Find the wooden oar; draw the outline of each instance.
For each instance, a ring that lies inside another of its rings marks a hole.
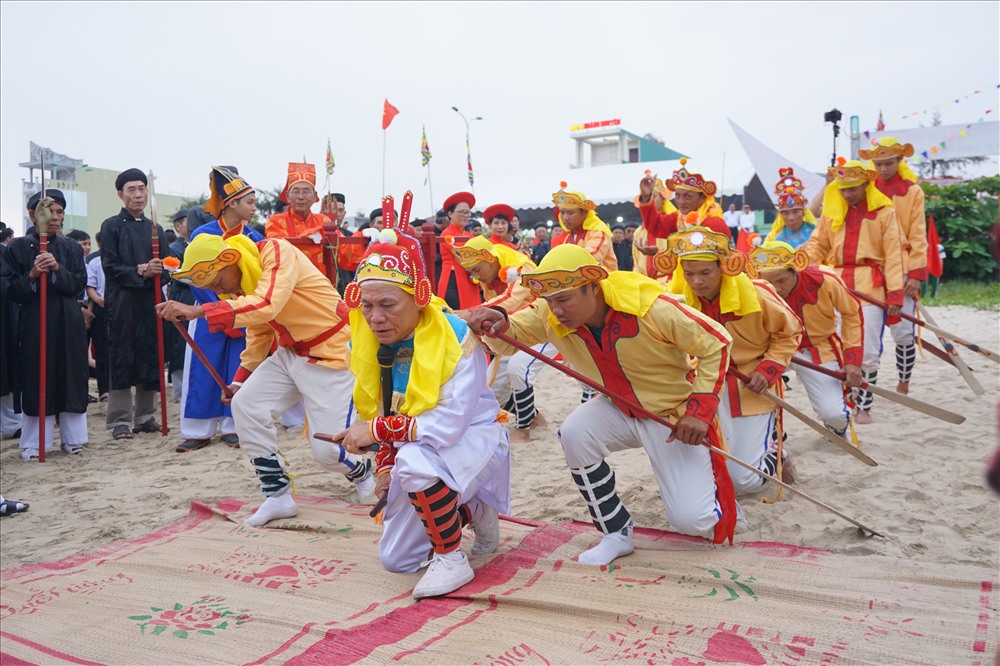
[[[501,332],[491,331],[484,334],[494,337],[591,387],[615,401],[626,406],[633,411],[668,428],[672,433],[677,427],[669,421],[624,398],[581,374],[551,359]],[[828,505],[762,471],[725,451],[706,442],[703,445],[730,461],[828,511],[868,533],[884,538],[884,535],[861,523]]]
[[[968,348],[972,351],[978,353],[995,362],[1000,364],[1000,355],[936,326],[923,306],[917,301],[916,306],[924,316],[924,321],[906,313],[900,312],[899,316],[903,319],[925,328],[937,334],[939,338],[945,338]],[[888,305],[872,297],[852,289],[849,289],[853,294],[864,300],[885,310]]]
[[[940,342],[952,363],[960,373],[972,391],[977,395],[981,395],[986,392],[983,387],[973,375],[971,370],[960,356],[952,343],[945,337],[935,331]],[[925,317],[929,319],[927,311],[918,303],[916,305]]]
[[[819,434],[842,450],[850,454],[867,465],[874,467],[878,465],[873,459],[845,439],[837,435],[786,401],[768,391],[758,394],[785,410],[797,418]],[[732,367],[727,372],[746,384],[750,383],[750,377]]]
[[[924,402],[903,394],[862,381],[860,386],[865,389],[888,400],[892,401],[928,415],[953,424],[960,424],[965,421],[966,417]],[[847,380],[845,373],[834,370],[812,363],[800,358],[793,357],[792,362],[803,367],[843,381]]]

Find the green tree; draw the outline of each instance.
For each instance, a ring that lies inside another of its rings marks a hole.
[[[203,206],[208,200],[208,195],[203,193],[195,197],[184,199],[178,208],[173,214],[183,211],[186,211],[195,206]]]
[[[966,182],[944,186],[938,186],[925,183],[921,184],[926,196],[926,214],[932,215],[947,257],[944,263],[944,278],[964,278],[983,281],[999,278],[997,263],[991,254],[989,245],[990,228],[1000,216],[1000,205],[997,200],[1000,193],[1000,176],[988,176]]]

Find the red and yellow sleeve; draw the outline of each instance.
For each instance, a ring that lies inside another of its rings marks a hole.
[[[235,299],[209,304],[205,307],[205,317],[212,332],[226,328],[250,327],[266,324],[276,318],[290,298],[299,276],[294,247],[284,240],[272,239],[263,244],[260,255],[263,271],[253,294],[241,296]]]
[[[665,342],[671,343],[688,355],[697,358],[698,362],[690,395],[687,401],[685,414],[693,416],[706,423],[711,423],[716,413],[721,392],[730,361],[731,336],[722,325],[688,306],[668,296],[661,296],[660,300],[670,307],[652,307],[645,316]]]
[[[882,238],[882,247],[884,254],[884,261],[883,270],[885,279],[886,301],[889,305],[902,305],[904,280],[902,247],[900,241],[900,228],[893,208],[887,207],[880,210],[877,219],[881,226]]]
[[[907,278],[923,281],[927,280],[927,233],[925,211],[925,196],[922,188],[918,185],[913,185],[908,190],[907,197],[912,197],[909,213],[910,219],[906,231],[909,248],[907,259]]]
[[[581,245],[585,249],[604,267],[609,270],[617,270],[617,259],[614,254],[610,236],[600,231],[588,231],[585,236]]]
[[[770,342],[764,354],[764,360],[753,370],[764,374],[768,379],[770,385],[774,385],[790,362],[792,357],[798,349],[801,342],[802,332],[802,324],[794,312],[771,288],[757,284],[757,294],[762,308],[761,317],[762,325],[769,336]]]
[[[851,294],[846,285],[839,277],[831,274],[824,274],[824,280],[820,290],[827,292],[836,310],[841,316],[841,328],[840,335],[844,345],[843,355],[845,364],[860,367],[864,349],[863,335],[864,329],[863,323],[862,304],[858,298]]]
[[[536,345],[548,341],[545,322],[548,310],[541,298],[537,299],[534,303],[516,313],[508,315],[508,327],[502,332],[523,344],[530,346]],[[491,350],[500,355],[512,355],[519,350],[495,338],[484,335],[483,340]]]

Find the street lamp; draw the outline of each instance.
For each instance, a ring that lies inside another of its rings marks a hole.
[[[477,116],[469,120],[455,105],[450,108],[460,115],[465,123],[466,129],[467,164],[468,179],[474,195],[474,178],[473,169],[471,161],[471,152],[469,136],[470,127],[470,123],[478,120],[482,120],[482,117]]]

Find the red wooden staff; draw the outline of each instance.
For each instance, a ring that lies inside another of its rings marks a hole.
[[[676,429],[675,425],[664,418],[654,414],[579,373],[551,359],[501,332],[489,331],[487,335],[494,337],[578,380],[637,413],[666,427],[673,433]],[[809,495],[759,470],[728,452],[707,443],[702,444],[730,461],[760,476],[853,524],[862,530],[876,536],[884,537],[884,535],[851,518],[839,511],[813,498]]]
[[[206,357],[204,353],[190,335],[185,326],[180,321],[173,321],[175,326],[192,350],[194,354],[198,357],[220,388],[225,397],[231,399],[233,396],[233,392],[221,377]]]
[[[164,371],[165,361],[164,342],[162,322],[156,320],[155,314],[154,319],[156,327],[160,404],[161,410],[161,435],[166,436],[169,430],[167,422],[166,380]],[[152,258],[156,260],[160,259],[160,254],[153,171],[148,174],[150,202],[152,241]],[[153,278],[154,284],[154,304],[159,305],[163,298],[161,282],[161,272],[157,272]]]
[[[47,300],[48,283],[51,273],[45,270],[39,277],[39,303],[40,307],[39,326],[40,353],[39,358],[39,368],[38,447],[38,462],[45,463],[46,435],[47,380]],[[41,150],[41,197],[39,203],[36,207],[36,226],[39,236],[39,253],[46,253],[48,242],[48,230],[51,213],[46,198],[44,168],[44,150]]]

